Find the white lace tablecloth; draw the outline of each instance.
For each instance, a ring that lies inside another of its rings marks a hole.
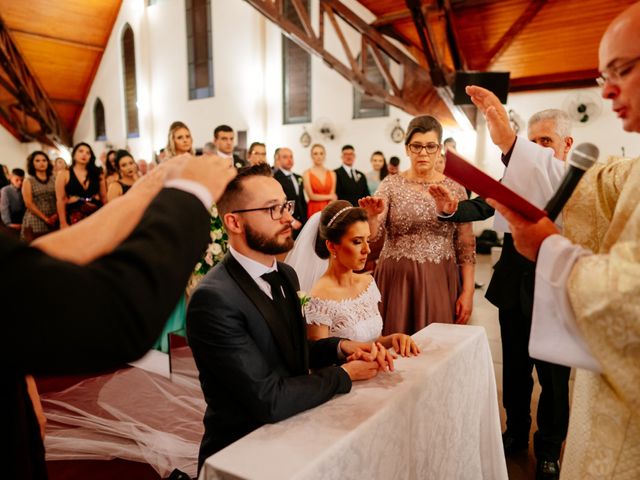
[[[341,479],[430,479],[435,480],[476,479],[507,480],[507,472],[501,439],[501,430],[493,365],[485,331],[482,327],[444,324],[432,324],[413,336],[423,351],[419,357],[396,360],[396,372],[380,374],[370,381],[355,382],[351,393],[338,396],[325,404],[278,423],[264,426],[207,459],[201,471],[200,480],[261,479],[266,480],[299,479],[318,480]]]

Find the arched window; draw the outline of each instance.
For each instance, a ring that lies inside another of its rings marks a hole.
[[[354,107],[353,118],[366,118],[388,116],[388,104],[374,99],[355,87],[353,91]],[[367,79],[373,83],[381,86],[386,89],[387,85],[385,80],[376,63],[373,52],[367,46],[364,72]],[[361,60],[361,53],[358,57],[358,64]],[[388,59],[385,58],[388,66]]]
[[[185,0],[186,12],[188,56],[189,94],[189,99],[195,99],[211,97],[214,95],[213,81],[212,50],[211,17],[211,11],[210,0]]]
[[[96,98],[94,105],[93,112],[94,119],[95,141],[103,141],[107,140],[106,131],[106,126],[104,109],[103,104],[100,98]]]
[[[125,24],[121,39],[122,47],[123,80],[126,124],[127,138],[139,137],[138,111],[137,102],[136,62],[135,57],[134,34],[129,24]]]

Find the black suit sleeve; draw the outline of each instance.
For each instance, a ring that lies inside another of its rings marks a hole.
[[[264,355],[248,331],[247,319],[238,306],[223,289],[208,289],[200,288],[190,302],[188,316],[188,339],[194,354],[202,382],[211,385],[224,385],[252,416],[263,423],[276,422],[323,403],[337,393],[348,393],[351,388],[351,381],[347,373],[339,367],[330,367],[306,375],[288,376],[282,365],[275,364]]]
[[[116,250],[86,266],[80,266],[55,259],[34,248],[0,237],[0,261],[3,265],[3,274],[0,278],[0,297],[3,305],[4,333],[7,341],[2,350],[2,364],[14,365],[17,372],[57,374],[87,372],[113,367],[140,357],[152,346],[183,291],[192,270],[207,243],[209,230],[208,213],[199,200],[192,195],[175,189],[164,189],[151,203],[139,224],[132,233]]]
[[[477,197],[475,198],[459,202],[457,211],[450,217],[439,217],[440,220],[461,223],[485,220],[486,219],[494,215],[495,210],[481,197]]]

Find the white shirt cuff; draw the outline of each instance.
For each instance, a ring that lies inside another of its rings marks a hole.
[[[442,212],[437,212],[437,216],[440,218],[444,219],[451,218],[456,213],[455,211],[449,214]]]
[[[567,281],[575,262],[582,256],[593,254],[588,250],[573,244],[566,238],[560,235],[551,235],[542,244],[538,256],[536,268],[533,314],[529,347],[529,352],[531,357],[557,364],[586,369],[600,373],[602,369],[597,359],[593,356],[576,323],[567,292]]]
[[[191,194],[197,197],[202,203],[207,210],[209,210],[213,204],[213,198],[209,190],[200,183],[192,180],[184,179],[173,179],[166,181],[164,186],[167,188],[174,188]]]

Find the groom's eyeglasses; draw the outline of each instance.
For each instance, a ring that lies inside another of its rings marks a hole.
[[[232,211],[233,214],[247,212],[268,210],[273,220],[280,220],[284,214],[285,211],[290,214],[294,211],[295,203],[293,199],[282,204],[272,205],[274,206],[256,208],[248,209],[244,209]]]

